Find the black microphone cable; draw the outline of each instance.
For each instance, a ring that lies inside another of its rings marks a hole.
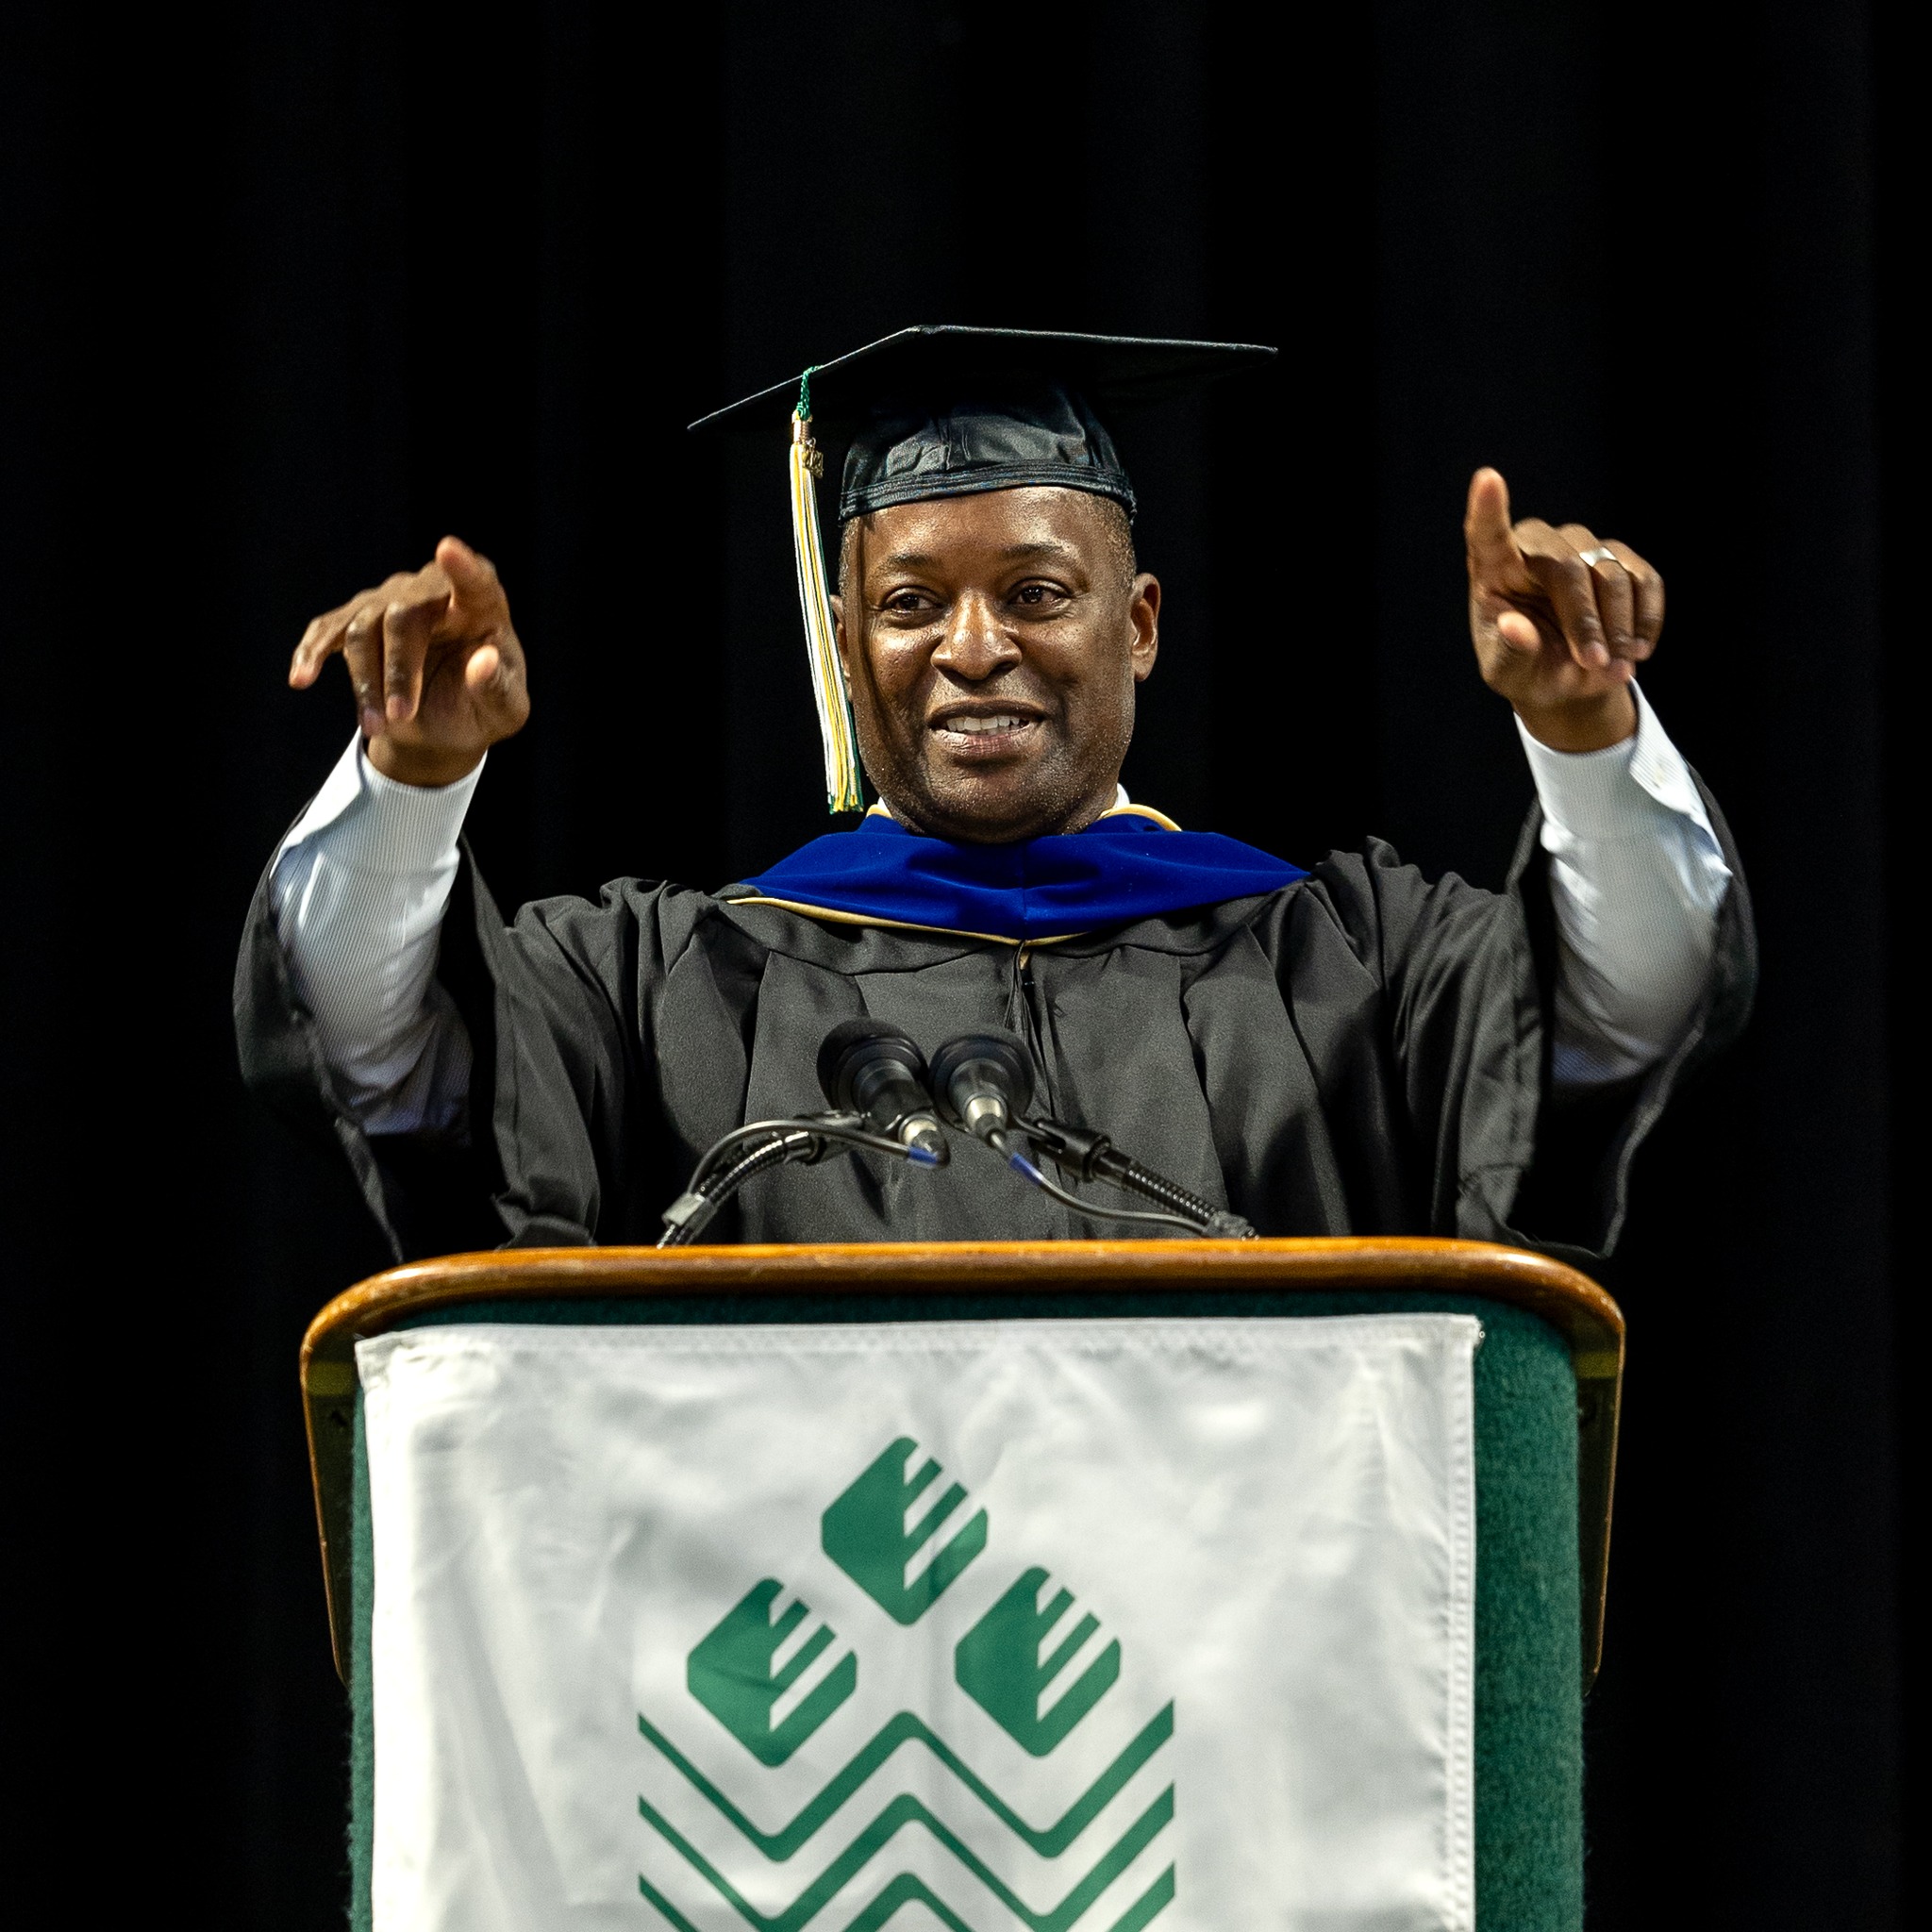
[[[1104,1180],[1163,1204],[1195,1232],[1224,1239],[1255,1239],[1257,1232],[1250,1223],[1144,1165],[1113,1145],[1108,1136],[1043,1117],[1019,1120],[1018,1127],[1063,1171],[1082,1180]]]
[[[931,1087],[946,1118],[989,1144],[1030,1184],[1086,1218],[1179,1227],[1192,1234],[1227,1239],[1252,1239],[1256,1232],[1250,1224],[1124,1155],[1105,1136],[1046,1119],[1030,1119],[1024,1114],[1033,1091],[1032,1062],[1022,1041],[1002,1029],[988,1029],[946,1042],[935,1055],[931,1066]],[[1083,1179],[1103,1179],[1161,1204],[1156,1210],[1107,1207],[1080,1197],[1055,1183],[1016,1141],[1021,1136],[1040,1146],[1057,1165]]]
[[[1045,1194],[1090,1219],[1177,1227],[1197,1235],[1218,1232],[1196,1217],[1162,1211],[1107,1207],[1080,1197],[1055,1183],[1033,1160],[1011,1145],[1014,1136],[1008,1130],[996,1130],[986,1139],[1007,1160],[1008,1165]]]

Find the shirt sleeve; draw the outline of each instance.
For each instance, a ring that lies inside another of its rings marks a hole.
[[[1717,915],[1732,878],[1696,783],[1641,691],[1633,688],[1639,718],[1635,737],[1601,751],[1567,755],[1543,745],[1517,722],[1542,808],[1541,845],[1549,857],[1549,884],[1557,941],[1553,1061],[1554,1084],[1574,1092],[1640,1074],[1675,1047],[1691,1020],[1712,959]]]
[[[458,867],[458,841],[482,766],[445,788],[418,788],[388,779],[367,761],[359,733],[278,849],[270,873],[270,905],[296,993],[309,1012],[327,1064],[352,1111],[369,1134],[460,1131],[464,1127],[473,1050],[460,1016],[436,976],[440,929]]]

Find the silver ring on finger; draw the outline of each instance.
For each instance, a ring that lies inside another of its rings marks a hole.
[[[1579,553],[1579,560],[1587,567],[1593,568],[1599,563],[1605,561],[1621,561],[1616,557],[1615,552],[1607,546],[1598,545]]]

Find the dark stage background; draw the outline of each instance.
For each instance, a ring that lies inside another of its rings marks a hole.
[[[1908,978],[1897,914],[1923,603],[1908,584],[1917,524],[1906,193],[1918,112],[1892,16],[1863,6],[1393,0],[1325,10],[1142,4],[600,7],[217,5],[109,35],[103,16],[19,0],[1,27],[0,594],[5,650],[7,1372],[17,1705],[46,1701],[20,1845],[111,1796],[122,1884],[203,1899],[196,1922],[293,1928],[341,1924],[345,1706],[329,1666],[293,1367],[308,1316],[382,1257],[341,1233],[346,1197],[316,1201],[235,1077],[226,1009],[234,937],[265,856],[352,728],[343,680],[296,697],[282,674],[305,619],[458,531],[498,559],[533,658],[534,724],[492,759],[473,830],[504,900],[638,872],[719,884],[772,859],[824,823],[787,547],[780,447],[698,448],[681,425],[704,409],[915,319],[1257,338],[1285,345],[1272,378],[1131,425],[1144,558],[1167,579],[1165,650],[1125,775],[1138,797],[1303,859],[1376,831],[1425,864],[1497,882],[1530,788],[1507,714],[1475,679],[1461,612],[1460,499],[1471,468],[1496,461],[1530,511],[1627,537],[1667,573],[1672,618],[1647,690],[1729,809],[1754,871],[1766,965],[1752,1037],[1675,1111],[1642,1159],[1637,1219],[1608,1277],[1633,1325],[1607,1666],[1589,1713],[1590,1888],[1594,1926],[1885,1927],[1899,1922],[1903,1367],[1926,1342],[1904,1266],[1920,1181],[1891,1134]]]

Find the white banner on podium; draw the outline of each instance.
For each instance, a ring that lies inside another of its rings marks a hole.
[[[410,1330],[360,1343],[375,1537],[375,1932],[503,1932],[616,1926],[703,1932],[1468,1932],[1473,1912],[1474,1317],[1408,1315],[1352,1318],[608,1327],[474,1324]]]

